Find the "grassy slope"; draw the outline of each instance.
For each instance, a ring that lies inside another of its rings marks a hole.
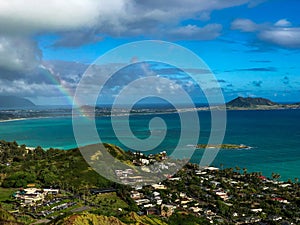
[[[98,225],[125,225],[125,224],[121,222],[121,221],[114,217],[99,216],[97,215],[86,213],[84,213],[80,215],[72,215],[55,223],[55,225],[91,225],[89,224]]]
[[[2,208],[0,206],[0,222],[1,222],[0,224],[18,224],[16,220],[12,215]]]
[[[117,193],[107,193],[103,194],[93,195],[88,198],[88,201],[94,203],[96,207],[96,211],[95,209],[94,213],[101,215],[117,216],[118,215],[121,213],[122,213],[119,209],[120,207],[123,211],[124,210],[127,208],[128,208],[128,204],[119,197],[115,194]]]
[[[113,184],[101,176],[92,169],[86,162],[78,149],[74,149],[66,151],[62,150],[57,150],[53,153],[45,153],[42,157],[36,158],[27,158],[11,163],[11,166],[5,168],[5,175],[7,180],[18,172],[22,172],[32,174],[36,176],[34,183],[43,186],[59,186],[65,188],[69,188],[74,187],[74,188],[97,187],[102,188],[109,187]],[[111,145],[106,145],[110,153],[117,156],[122,159],[126,158],[126,153],[115,146]],[[6,193],[1,193],[0,198],[6,198]],[[5,186],[5,181],[1,184],[0,180],[0,185]],[[17,185],[9,185],[12,186],[21,187]]]
[[[59,225],[63,224],[70,225],[91,225],[89,224],[98,225],[123,225],[127,224],[134,225],[167,225],[166,223],[155,217],[151,218],[144,216],[139,216],[135,213],[131,213],[122,219],[122,221],[118,219],[115,217],[108,217],[100,215],[101,216],[88,213],[84,213],[82,214],[72,215],[59,221],[55,223],[55,225]]]
[[[1,188],[0,186],[0,202],[10,199],[10,196],[17,190],[14,188]]]

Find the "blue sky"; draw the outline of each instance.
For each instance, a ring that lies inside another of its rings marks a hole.
[[[25,1],[15,0],[5,2],[1,1],[0,6],[0,94],[27,97],[37,104],[70,104],[78,83],[89,64],[93,63],[97,58],[115,47],[135,41],[156,39],[178,44],[194,52],[204,61],[214,74],[221,87],[226,101],[230,100],[238,96],[264,97],[279,102],[300,102],[300,18],[299,13],[300,1],[296,0],[179,0],[168,1],[154,0],[113,0],[109,1],[101,0],[38,1],[31,0]],[[181,76],[177,76],[178,83],[184,83]],[[123,76],[119,76],[118,83],[122,83]],[[192,90],[190,95],[197,95]],[[111,85],[110,89],[117,89]],[[155,87],[158,91],[161,87]],[[155,83],[149,85],[160,85]]]

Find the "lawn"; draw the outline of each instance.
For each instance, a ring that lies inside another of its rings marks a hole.
[[[104,193],[106,194],[101,194],[90,196],[88,199],[89,202],[93,202],[95,205],[96,211],[95,213],[109,216],[114,215],[122,214],[123,213],[118,210],[121,209],[126,209],[128,206],[126,202],[125,202],[116,195],[116,193]]]
[[[11,195],[15,192],[16,192],[17,189],[13,188],[0,188],[0,202],[2,202],[6,200],[10,199]]]

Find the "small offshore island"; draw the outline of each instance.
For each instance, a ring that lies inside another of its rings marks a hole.
[[[0,224],[20,225],[25,224],[71,224],[135,225],[139,224],[150,225],[195,225],[218,224],[230,225],[255,224],[295,225],[300,223],[300,184],[297,178],[283,182],[279,180],[281,176],[274,172],[270,178],[264,176],[259,172],[248,172],[246,168],[241,169],[237,166],[233,168],[201,167],[195,164],[188,163],[174,175],[167,176],[163,182],[151,185],[133,187],[112,182],[97,174],[84,159],[77,148],[68,150],[50,149],[46,151],[40,147],[32,148],[12,142],[0,141]],[[113,156],[129,165],[146,166],[158,162],[162,163],[160,167],[154,169],[165,170],[168,174],[168,166],[172,165],[167,161],[168,157],[165,152],[147,156],[139,152],[126,152],[113,144],[104,144],[106,150]],[[116,168],[115,173],[121,179],[129,182],[142,179],[136,176],[135,171],[131,169],[122,170]]]
[[[226,109],[229,110],[269,110],[288,109],[300,109],[300,103],[286,104],[279,104],[264,98],[259,98],[245,97],[247,98],[241,97],[236,97],[238,98],[234,99],[226,104]]]
[[[236,145],[238,144],[223,144],[215,145],[209,144],[211,145],[205,144],[200,144],[196,145],[196,148],[201,149],[215,149],[215,148],[227,150],[239,150],[248,149],[252,149],[252,147],[244,145],[245,144]]]

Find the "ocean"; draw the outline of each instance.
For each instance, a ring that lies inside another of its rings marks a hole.
[[[260,111],[227,111],[227,125],[225,137],[223,143],[230,144],[244,144],[254,148],[247,150],[221,150],[211,165],[218,167],[234,167],[247,168],[248,171],[262,172],[265,176],[271,177],[272,172],[279,173],[282,180],[300,178],[300,110],[272,110]],[[43,118],[8,121],[0,123],[0,139],[11,141],[15,140],[20,144],[25,144],[31,147],[40,146],[44,148],[48,148],[52,147],[66,150],[72,148],[77,147],[73,132],[71,117],[55,117],[53,118]],[[167,133],[164,141],[151,151],[146,153],[153,153],[165,150],[170,153],[177,144],[180,137],[180,132],[181,126],[178,114],[170,113],[171,114],[134,115],[130,117],[130,127],[135,136],[144,140],[151,135],[156,135],[163,131],[163,127],[155,127],[154,131],[149,131],[149,119],[159,116],[165,121],[167,128]],[[98,133],[102,141],[115,144],[127,150],[129,149],[119,141],[111,127],[111,117],[97,117],[96,122]],[[199,143],[206,143],[210,134],[210,113],[205,111],[198,112],[200,120],[200,132]],[[198,163],[202,156],[204,150],[198,149],[195,152],[190,162]],[[122,130],[126,121],[126,117],[120,116],[114,118],[118,125],[116,129]],[[129,142],[131,141],[131,136],[125,132],[123,137]]]

